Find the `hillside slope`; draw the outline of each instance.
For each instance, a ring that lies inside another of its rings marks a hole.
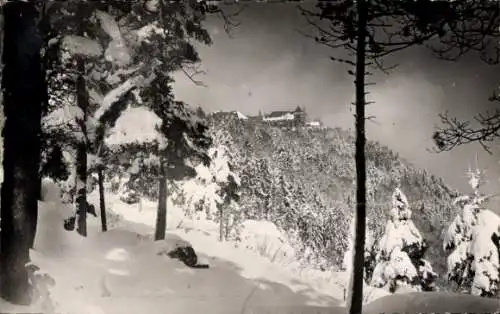
[[[209,115],[209,122],[217,144],[227,145],[233,153],[233,165],[242,182],[242,197],[240,203],[247,217],[255,219],[267,219],[289,232],[290,236],[299,240],[305,261],[316,264],[320,268],[339,268],[347,243],[348,226],[352,217],[355,200],[354,136],[340,129],[325,128],[317,129],[278,129],[262,123],[238,119],[235,115]],[[368,142],[366,149],[368,178],[368,225],[377,240],[383,230],[392,192],[399,185],[409,199],[413,212],[413,220],[430,246],[427,255],[434,268],[441,276],[441,286],[446,272],[445,257],[442,248],[442,232],[455,214],[451,201],[458,193],[447,186],[443,181],[424,170],[418,169],[402,159],[387,147],[375,142]]]

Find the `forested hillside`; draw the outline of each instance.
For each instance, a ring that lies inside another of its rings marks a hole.
[[[268,219],[287,231],[292,238],[303,244],[300,250],[308,263],[314,263],[320,268],[340,267],[347,244],[349,224],[353,214],[355,195],[354,137],[347,132],[337,128],[313,128],[283,129],[271,127],[263,123],[241,120],[237,116],[229,115],[210,115],[208,119],[216,145],[226,145],[229,149],[234,169],[241,179],[241,209],[248,218]],[[427,255],[435,270],[441,277],[439,281],[443,284],[446,271],[445,259],[442,249],[442,233],[455,213],[451,203],[457,192],[447,187],[443,181],[424,170],[415,168],[387,147],[375,142],[369,142],[367,146],[368,196],[368,225],[377,240],[380,236],[387,220],[386,214],[391,205],[391,196],[395,187],[400,186],[409,199],[415,224],[429,244]]]

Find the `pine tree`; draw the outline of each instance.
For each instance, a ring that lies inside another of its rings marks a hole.
[[[92,162],[100,160],[94,157],[101,152],[103,134],[107,124],[112,124],[120,110],[123,110],[123,103],[138,81],[137,76],[132,78],[123,78],[127,72],[123,72],[123,68],[130,66],[130,51],[127,46],[114,17],[104,11],[110,9],[107,4],[100,2],[88,2],[69,1],[63,2],[51,3],[46,14],[48,15],[44,30],[48,37],[46,65],[49,71],[49,87],[51,91],[49,101],[49,109],[45,117],[45,132],[48,137],[56,135],[60,145],[66,146],[66,151],[74,155],[76,171],[76,177],[71,181],[75,183],[75,198],[78,220],[78,231],[81,235],[86,236],[87,196],[87,180],[91,172]],[[96,166],[94,170],[98,170],[102,167]]]
[[[210,43],[208,33],[202,28],[201,23],[207,14],[216,14],[221,12],[219,8],[204,1],[171,2],[159,1],[139,1],[132,3],[126,3],[122,1],[99,1],[93,2],[67,1],[50,4],[50,17],[46,32],[51,34],[49,48],[54,47],[53,58],[63,71],[53,70],[52,89],[57,90],[68,85],[73,88],[65,92],[54,93],[65,108],[69,105],[68,99],[75,92],[77,105],[74,127],[81,136],[70,141],[72,146],[76,147],[76,157],[78,193],[79,231],[85,235],[86,199],[85,182],[92,169],[88,169],[86,159],[98,161],[93,170],[98,173],[99,181],[103,181],[105,172],[101,157],[105,150],[103,139],[108,129],[112,127],[131,99],[141,102],[141,93],[147,89],[136,90],[142,86],[148,86],[146,95],[155,95],[156,99],[146,99],[146,104],[161,116],[162,106],[167,106],[172,100],[168,86],[171,82],[170,73],[181,69],[192,79],[191,72],[199,59],[191,40]],[[71,68],[74,72],[61,84],[56,85],[56,81],[66,74]],[[100,190],[101,211],[105,212],[103,194]],[[160,167],[161,174],[168,171]],[[229,17],[225,17],[225,22],[230,23]]]
[[[211,150],[210,154],[212,162],[210,168],[210,172],[212,173],[214,182],[217,186],[216,191],[218,198],[216,205],[217,211],[216,220],[219,224],[219,239],[221,242],[225,239],[227,240],[232,228],[237,229],[238,225],[241,221],[240,210],[238,204],[240,197],[239,193],[240,183],[239,177],[234,171],[230,155],[226,146],[220,146]]]
[[[167,180],[174,181],[195,175],[193,168],[185,164],[185,158],[198,158],[207,165],[209,160],[206,154],[206,150],[210,144],[210,140],[206,135],[206,126],[197,119],[195,114],[186,108],[185,104],[174,100],[171,88],[172,80],[171,73],[177,70],[183,70],[191,79],[195,80],[192,74],[196,72],[196,66],[200,59],[192,42],[197,41],[208,45],[212,42],[207,31],[200,25],[204,19],[214,8],[203,1],[169,2],[161,0],[157,2],[155,6],[139,6],[134,9],[135,14],[128,16],[127,23],[132,27],[150,27],[150,31],[147,36],[139,41],[136,47],[145,58],[144,63],[153,64],[150,70],[155,75],[150,84],[139,92],[141,101],[153,111],[161,120],[160,133],[164,135],[167,140],[161,148],[159,164],[159,197],[157,221],[155,240],[161,240],[165,237],[166,218]],[[155,62],[150,62],[153,55]]]
[[[500,247],[498,240],[500,233],[500,217],[484,207],[490,197],[480,193],[480,188],[484,183],[484,173],[477,168],[473,171],[469,169],[467,175],[473,192],[469,195],[464,195],[457,198],[454,203],[462,208],[462,212],[458,214],[447,230],[443,245],[444,250],[452,253],[447,257],[448,267],[448,280],[455,283],[459,290],[476,295],[491,297],[496,296],[499,290],[500,273],[500,263],[499,259]]]
[[[428,246],[410,218],[412,213],[406,197],[400,189],[396,188],[392,196],[393,207],[390,212],[390,220],[387,222],[384,234],[375,247],[376,252],[375,265],[370,284],[379,287],[386,287],[392,293],[404,288],[419,291],[429,291],[434,289],[433,283],[437,277],[430,264],[423,257]]]
[[[221,145],[220,141],[214,140],[214,146],[210,148],[207,152],[211,162],[209,166],[202,164],[197,165],[195,168],[197,174],[194,178],[187,180],[181,184],[180,188],[183,192],[181,206],[186,209],[188,216],[192,218],[196,216],[204,215],[206,219],[216,221],[219,225],[219,241],[228,240],[233,232],[235,238],[238,238],[238,233],[243,214],[238,204],[240,197],[240,179],[233,166],[233,162],[229,150],[225,145]]]

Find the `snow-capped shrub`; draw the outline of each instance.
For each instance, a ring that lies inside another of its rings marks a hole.
[[[288,237],[272,223],[268,221],[245,220],[241,225],[241,243],[246,248],[256,252],[274,262],[284,265],[289,265],[295,261],[295,252],[291,245],[290,245]]]
[[[434,282],[437,278],[437,274],[433,271],[429,262],[422,258],[428,246],[423,238],[411,220],[411,216],[412,212],[410,208],[406,197],[400,189],[396,188],[392,196],[392,207],[390,211],[390,219],[386,225],[385,232],[374,248],[375,264],[370,284],[377,287],[385,287],[392,293],[401,290],[428,291],[434,289]]]
[[[495,296],[499,291],[500,275],[500,263],[499,259],[500,247],[498,240],[500,233],[500,217],[484,207],[489,197],[480,193],[479,189],[483,183],[482,172],[477,169],[474,171],[468,170],[469,184],[473,190],[472,194],[458,197],[454,203],[463,209],[449,226],[444,238],[443,247],[445,251],[451,252],[447,259],[448,271],[448,280],[455,283],[460,291],[482,296],[491,297]]]

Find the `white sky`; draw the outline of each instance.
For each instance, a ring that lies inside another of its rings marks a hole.
[[[175,92],[178,98],[194,106],[200,105],[206,110],[238,110],[245,114],[256,114],[260,110],[265,111],[294,109],[297,105],[305,106],[310,118],[319,118],[328,125],[352,129],[354,124],[350,104],[354,93],[353,78],[346,73],[346,68],[329,60],[329,56],[339,52],[328,50],[299,34],[296,29],[304,27],[302,18],[290,5],[261,5],[245,10],[239,20],[242,24],[234,31],[231,39],[222,29],[220,21],[210,21],[209,29],[215,42],[212,46],[199,48],[206,74],[200,77],[208,87],[198,87],[181,75],[177,77]],[[438,113],[448,110],[450,114],[467,119],[493,105],[487,100],[500,79],[493,67],[482,64],[475,57],[455,63],[436,60],[424,49],[414,49],[395,56],[394,62],[402,64],[388,76],[381,74],[371,78],[378,84],[370,87],[369,99],[377,102],[368,108],[368,114],[376,116],[375,123],[368,122],[368,138],[379,141],[389,147],[414,164],[442,177],[448,184],[465,192],[469,191],[464,175],[469,163],[474,164],[477,150],[479,157],[479,164],[487,169],[490,181],[485,188],[485,193],[497,193],[500,189],[500,144],[493,148],[493,155],[486,154],[478,144],[471,144],[456,149],[450,153],[433,154],[426,151],[433,146],[431,139],[435,125],[439,122]],[[500,211],[500,200],[491,203],[492,208]]]

